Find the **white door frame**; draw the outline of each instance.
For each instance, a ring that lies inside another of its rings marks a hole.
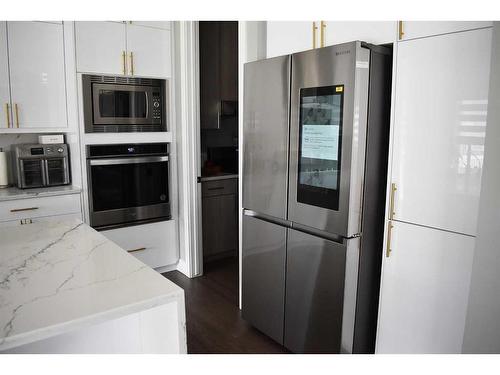
[[[199,94],[198,22],[192,21],[175,22],[175,57],[176,85],[175,90],[177,101],[176,119],[178,159],[179,203],[179,234],[180,258],[177,269],[189,277],[195,277],[203,274],[202,234],[201,184],[197,183],[197,179],[201,174],[200,135]]]
[[[198,22],[193,21],[176,22],[176,76],[180,79],[176,79],[177,111],[177,133],[179,156],[179,229],[181,254],[178,269],[189,277],[201,276],[203,272],[202,234],[202,213],[201,184],[197,183],[197,177],[201,175],[200,121],[199,110],[199,47]],[[266,54],[266,21],[239,21],[238,26],[239,102],[239,121],[238,125],[239,141],[239,159],[238,163],[240,174],[238,190],[239,200],[239,273],[240,307],[241,303],[242,220],[242,181],[241,177],[243,154],[243,68],[244,62],[265,58]]]

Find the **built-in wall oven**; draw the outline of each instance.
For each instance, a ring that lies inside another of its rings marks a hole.
[[[103,229],[133,225],[156,221],[167,220],[171,218],[171,212],[169,194],[169,145],[165,143],[148,144],[87,145],[87,164],[90,223],[93,228]]]
[[[168,84],[167,80],[144,78],[113,76],[89,75],[82,75],[82,87],[85,129],[85,133],[102,132],[130,132],[167,131]]]

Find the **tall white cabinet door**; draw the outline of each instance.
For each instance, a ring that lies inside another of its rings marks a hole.
[[[323,30],[325,41],[325,46],[334,45],[358,40],[373,44],[379,44],[392,43],[396,41],[397,33],[397,21],[325,21]]]
[[[100,73],[118,75],[126,74],[126,59],[123,55],[126,51],[126,23],[99,21],[81,21],[75,23],[76,55],[77,72]]]
[[[64,33],[62,24],[39,22],[8,22],[8,42],[10,78],[13,119],[16,127],[29,128],[38,128],[67,127],[66,85],[64,51]]]
[[[267,58],[289,54],[302,51],[308,50],[313,48],[313,22],[299,21],[274,21],[272,22],[267,22],[267,49],[266,54]],[[316,46],[319,47],[319,33],[316,30],[317,42]],[[319,27],[319,22],[316,22],[316,26]]]
[[[1,21],[0,24],[0,101],[1,109],[0,124],[0,128],[8,128],[8,119],[10,124],[12,124],[11,119],[10,102],[9,79],[8,55],[7,44],[7,26],[5,21]]]
[[[491,29],[478,30],[413,40],[398,43],[393,144],[392,182],[396,183],[395,204],[395,219],[471,235],[475,235],[480,190],[487,108],[490,63]]]
[[[129,74],[140,76],[163,77],[171,77],[171,35],[169,30],[140,26],[133,24],[127,24],[127,47],[129,62]]]
[[[384,258],[382,275],[376,353],[460,353],[465,324],[474,249],[474,237],[466,236],[405,223],[393,222],[391,256]]]
[[[489,27],[493,25],[491,21],[403,21],[402,25],[404,34],[402,36],[402,40],[424,37],[449,33],[471,30],[479,28]]]

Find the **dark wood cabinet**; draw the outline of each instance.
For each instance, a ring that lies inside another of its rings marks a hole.
[[[238,99],[238,22],[228,21],[201,21],[199,25],[200,90],[200,120],[202,129],[220,129],[223,118],[227,110],[238,107],[234,104]]]
[[[206,181],[202,182],[202,221],[203,243],[203,254],[205,259],[223,256],[237,251],[238,247],[238,220],[237,207],[238,203],[237,192],[237,179],[228,179],[224,180]]]

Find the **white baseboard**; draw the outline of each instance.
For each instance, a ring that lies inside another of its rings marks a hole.
[[[154,270],[160,273],[171,272],[169,271],[177,270],[178,268],[178,266],[176,262],[175,264],[173,264],[156,268]]]
[[[188,277],[190,277],[188,268],[186,263],[183,259],[179,259],[178,264],[177,262],[176,268],[178,271],[182,273]]]

